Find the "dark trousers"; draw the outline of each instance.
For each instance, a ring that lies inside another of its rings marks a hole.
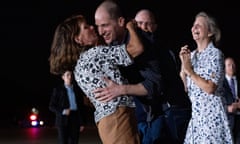
[[[58,132],[59,144],[78,144],[80,131],[79,121],[77,113],[73,111],[71,111],[70,115],[65,117],[67,117],[67,119],[66,123],[60,126],[58,126]]]
[[[161,144],[183,144],[183,143],[188,125],[189,121],[191,117],[191,110],[190,108],[186,108],[176,107],[173,106],[165,110],[165,121],[164,130],[165,132],[163,137],[164,137]]]
[[[141,122],[138,123],[138,129],[140,134],[141,144],[157,144],[161,141],[161,137],[164,132],[162,128],[163,128],[164,124],[164,115],[163,115],[156,117],[156,118],[149,122],[145,121]]]
[[[235,143],[236,144],[240,144],[240,115],[235,115],[235,117],[233,118],[235,118],[233,131],[233,135]]]

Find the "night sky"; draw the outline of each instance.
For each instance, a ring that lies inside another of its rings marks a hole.
[[[35,106],[48,114],[48,105],[51,91],[54,85],[58,83],[59,79],[49,73],[48,59],[51,42],[56,25],[68,16],[76,12],[80,12],[85,15],[91,24],[94,24],[94,12],[97,6],[103,0],[47,0],[47,2],[41,0],[26,2],[28,1],[13,1],[9,0],[2,4],[1,21],[1,49],[1,75],[2,79],[1,94],[2,99],[0,103],[1,112],[8,114],[15,113],[22,109],[28,108]],[[232,56],[236,58],[239,66],[240,60],[239,44],[240,22],[240,11],[238,5],[229,1],[221,1],[199,0],[177,1],[169,0],[165,1],[155,0],[132,0],[124,1],[120,0],[120,5],[127,16],[131,19],[139,8],[150,8],[157,16],[163,38],[167,45],[176,52],[185,44],[193,45],[190,30],[196,14],[200,11],[206,11],[216,18],[222,31],[222,37],[220,49],[224,52],[226,56]]]

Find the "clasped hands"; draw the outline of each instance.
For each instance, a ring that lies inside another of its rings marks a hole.
[[[191,75],[193,72],[191,61],[191,52],[188,48],[188,45],[184,45],[186,46],[181,47],[181,49],[179,53],[179,56],[182,64],[181,68],[181,72],[182,72],[187,75],[190,76],[191,76]]]

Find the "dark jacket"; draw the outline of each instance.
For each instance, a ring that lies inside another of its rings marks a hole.
[[[146,89],[148,91],[148,95],[143,97],[137,96],[135,98],[137,106],[136,109],[136,114],[138,121],[146,121],[146,111],[147,111],[151,108],[151,113],[150,115],[154,118],[163,113],[162,109],[160,105],[162,104],[162,79],[160,65],[159,61],[158,61],[156,53],[154,51],[154,46],[150,40],[144,35],[144,32],[139,29],[138,33],[141,37],[144,47],[144,53],[143,53],[134,59],[134,64],[131,65],[127,67],[121,67],[120,69],[124,77],[128,79],[129,83],[133,84],[142,83],[142,84]],[[129,39],[129,35],[127,35],[124,42],[125,42],[126,44]],[[145,108],[147,109],[142,109]]]
[[[50,101],[49,106],[50,111],[54,112],[56,116],[55,122],[56,126],[60,126],[67,125],[68,123],[68,116],[62,114],[64,109],[66,109],[70,107],[69,99],[68,98],[67,91],[64,85],[65,84],[61,84],[53,89],[53,90]],[[76,125],[78,126],[84,125],[85,121],[85,110],[84,101],[83,97],[84,95],[81,89],[74,83],[73,88],[75,95],[76,100],[77,108],[78,119]]]
[[[153,50],[159,62],[161,73],[162,78],[161,79],[162,83],[162,87],[161,88],[163,100],[164,102],[168,102],[170,105],[174,105],[178,107],[189,108],[191,108],[191,103],[189,98],[187,94],[184,89],[184,85],[179,75],[180,69],[180,60],[178,56],[170,49],[167,44],[161,40],[165,38],[161,36],[161,32],[158,28],[154,33],[146,33],[148,32],[143,33],[144,37],[145,37],[151,42],[153,46]]]
[[[191,102],[187,94],[184,89],[184,85],[179,75],[179,65],[177,57],[173,57],[175,56],[173,52],[172,51],[165,48],[161,48],[161,46],[158,51],[160,64],[162,69],[161,68],[162,74],[162,80],[164,85],[163,92],[164,101],[169,103],[170,105],[179,107],[183,108],[187,108],[191,109]]]
[[[232,93],[231,90],[231,89],[228,82],[227,78],[225,76],[223,84],[224,95],[225,101],[227,106],[233,104],[231,103],[235,102],[235,98],[234,98]],[[228,118],[230,125],[231,129],[233,129],[235,121],[235,113],[229,113],[228,111],[227,116],[228,114]],[[237,96],[239,96],[240,84],[238,80],[238,92]]]
[[[228,83],[228,81],[225,77],[224,79],[223,85],[224,89],[224,97],[226,101],[227,106],[228,105],[231,105],[235,100],[231,91],[231,89]]]
[[[141,30],[141,35],[143,36],[142,40],[144,41],[145,49],[144,55],[142,55],[135,60],[137,66],[142,67],[145,71],[140,68],[140,73],[145,81],[149,82],[147,89],[150,95],[151,96],[145,97],[136,97],[137,113],[138,120],[143,121],[147,116],[146,110],[150,108],[147,106],[151,106],[152,118],[157,116],[163,114],[164,109],[162,108],[163,104],[168,103],[172,106],[179,108],[182,108],[191,110],[191,103],[189,98],[187,94],[184,90],[184,85],[179,75],[179,68],[180,66],[178,58],[174,56],[176,55],[169,49],[165,48],[160,39],[160,37],[157,32],[155,33],[148,33]]]

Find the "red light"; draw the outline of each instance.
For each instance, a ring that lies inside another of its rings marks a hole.
[[[33,121],[37,119],[37,116],[35,114],[31,114],[29,118],[30,118],[31,121]]]

